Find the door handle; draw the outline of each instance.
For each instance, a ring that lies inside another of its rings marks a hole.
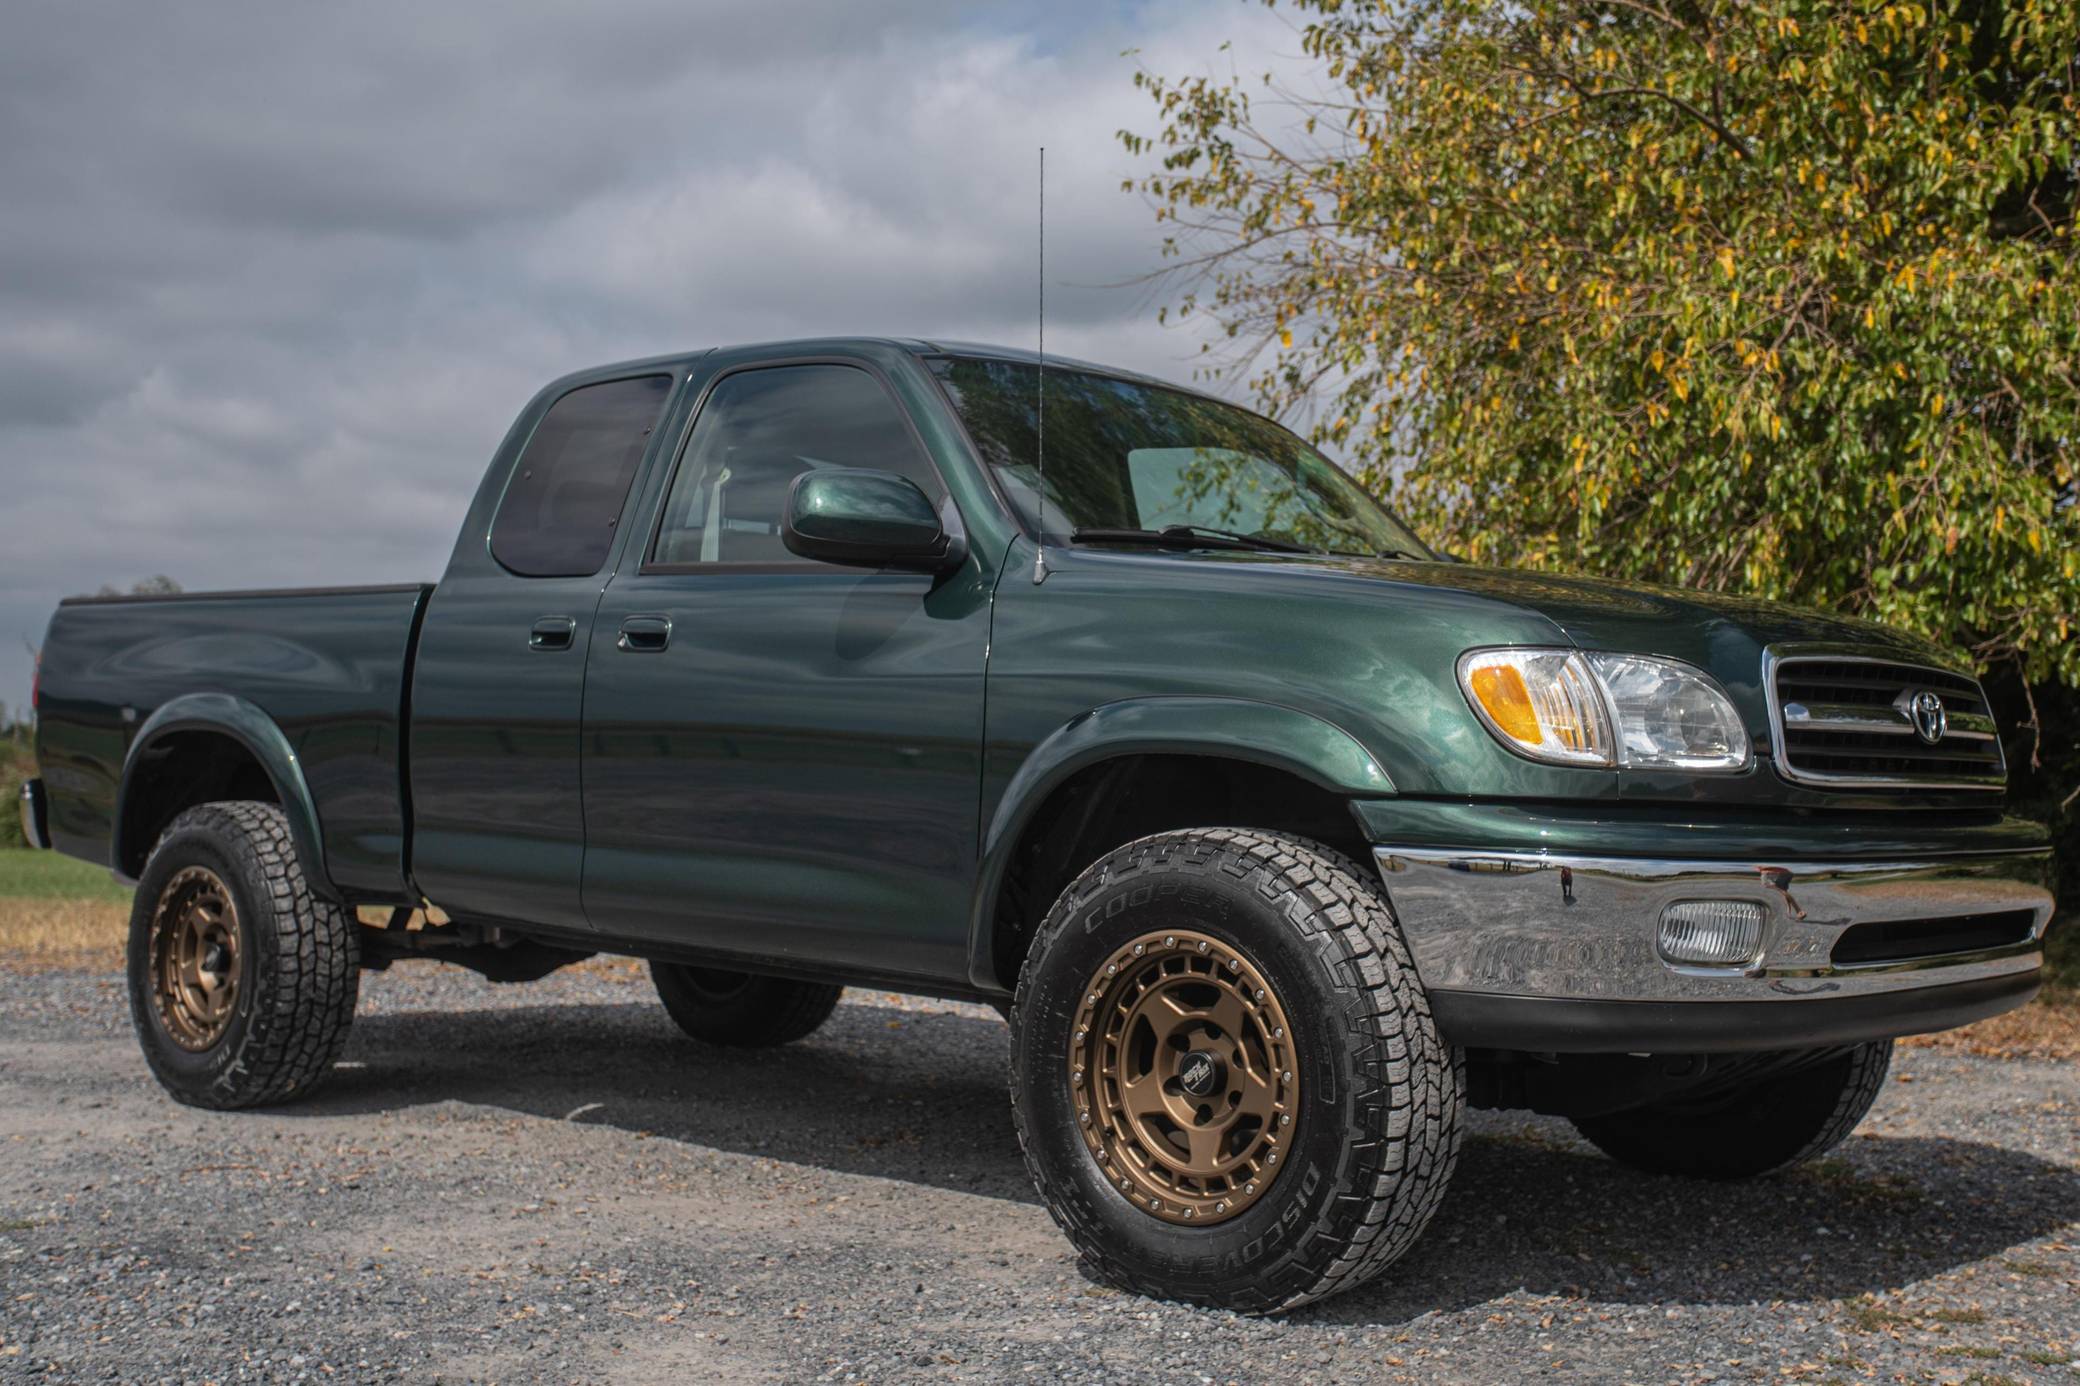
[[[668,646],[672,627],[669,617],[658,615],[632,615],[622,620],[616,645],[624,652],[639,653],[652,653],[664,651]]]
[[[562,616],[549,616],[536,621],[529,632],[528,643],[531,649],[539,651],[553,651],[570,649],[573,643],[575,628],[574,618]]]

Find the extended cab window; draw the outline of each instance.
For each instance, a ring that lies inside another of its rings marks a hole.
[[[582,576],[598,572],[606,558],[634,473],[671,392],[673,377],[660,374],[575,388],[557,400],[533,431],[501,502],[491,531],[491,552],[502,566],[525,577]]]
[[[895,401],[868,371],[845,365],[809,364],[749,369],[723,377],[703,405],[667,500],[653,554],[655,565],[796,562],[784,546],[780,524],[790,485],[799,474],[819,468],[868,468],[906,475],[937,503],[944,491]]]

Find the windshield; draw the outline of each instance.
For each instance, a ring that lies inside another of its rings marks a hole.
[[[1273,540],[1325,552],[1431,558],[1431,552],[1338,467],[1287,430],[1243,410],[1180,391],[1077,370],[1049,367],[1045,374],[1045,526],[1049,542],[1063,543],[1079,530],[1152,530],[1184,526]],[[977,358],[947,358],[932,363],[973,441],[1032,531],[1040,530],[1037,413],[1041,372],[1032,364]]]

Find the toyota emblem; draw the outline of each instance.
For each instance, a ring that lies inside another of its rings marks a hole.
[[[1915,692],[1908,707],[1916,733],[1923,742],[1933,745],[1941,741],[1947,730],[1947,712],[1942,699],[1936,692],[1926,689]]]

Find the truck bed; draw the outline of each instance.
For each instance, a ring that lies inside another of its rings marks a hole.
[[[407,804],[401,769],[411,650],[430,585],[400,585],[69,599],[58,607],[42,650],[39,697],[41,769],[49,797],[52,846],[127,874],[129,864],[116,858],[118,796],[127,760],[141,737],[175,724],[194,699],[235,700],[254,706],[282,730],[314,804],[330,877],[345,892],[395,898],[406,893]]]

